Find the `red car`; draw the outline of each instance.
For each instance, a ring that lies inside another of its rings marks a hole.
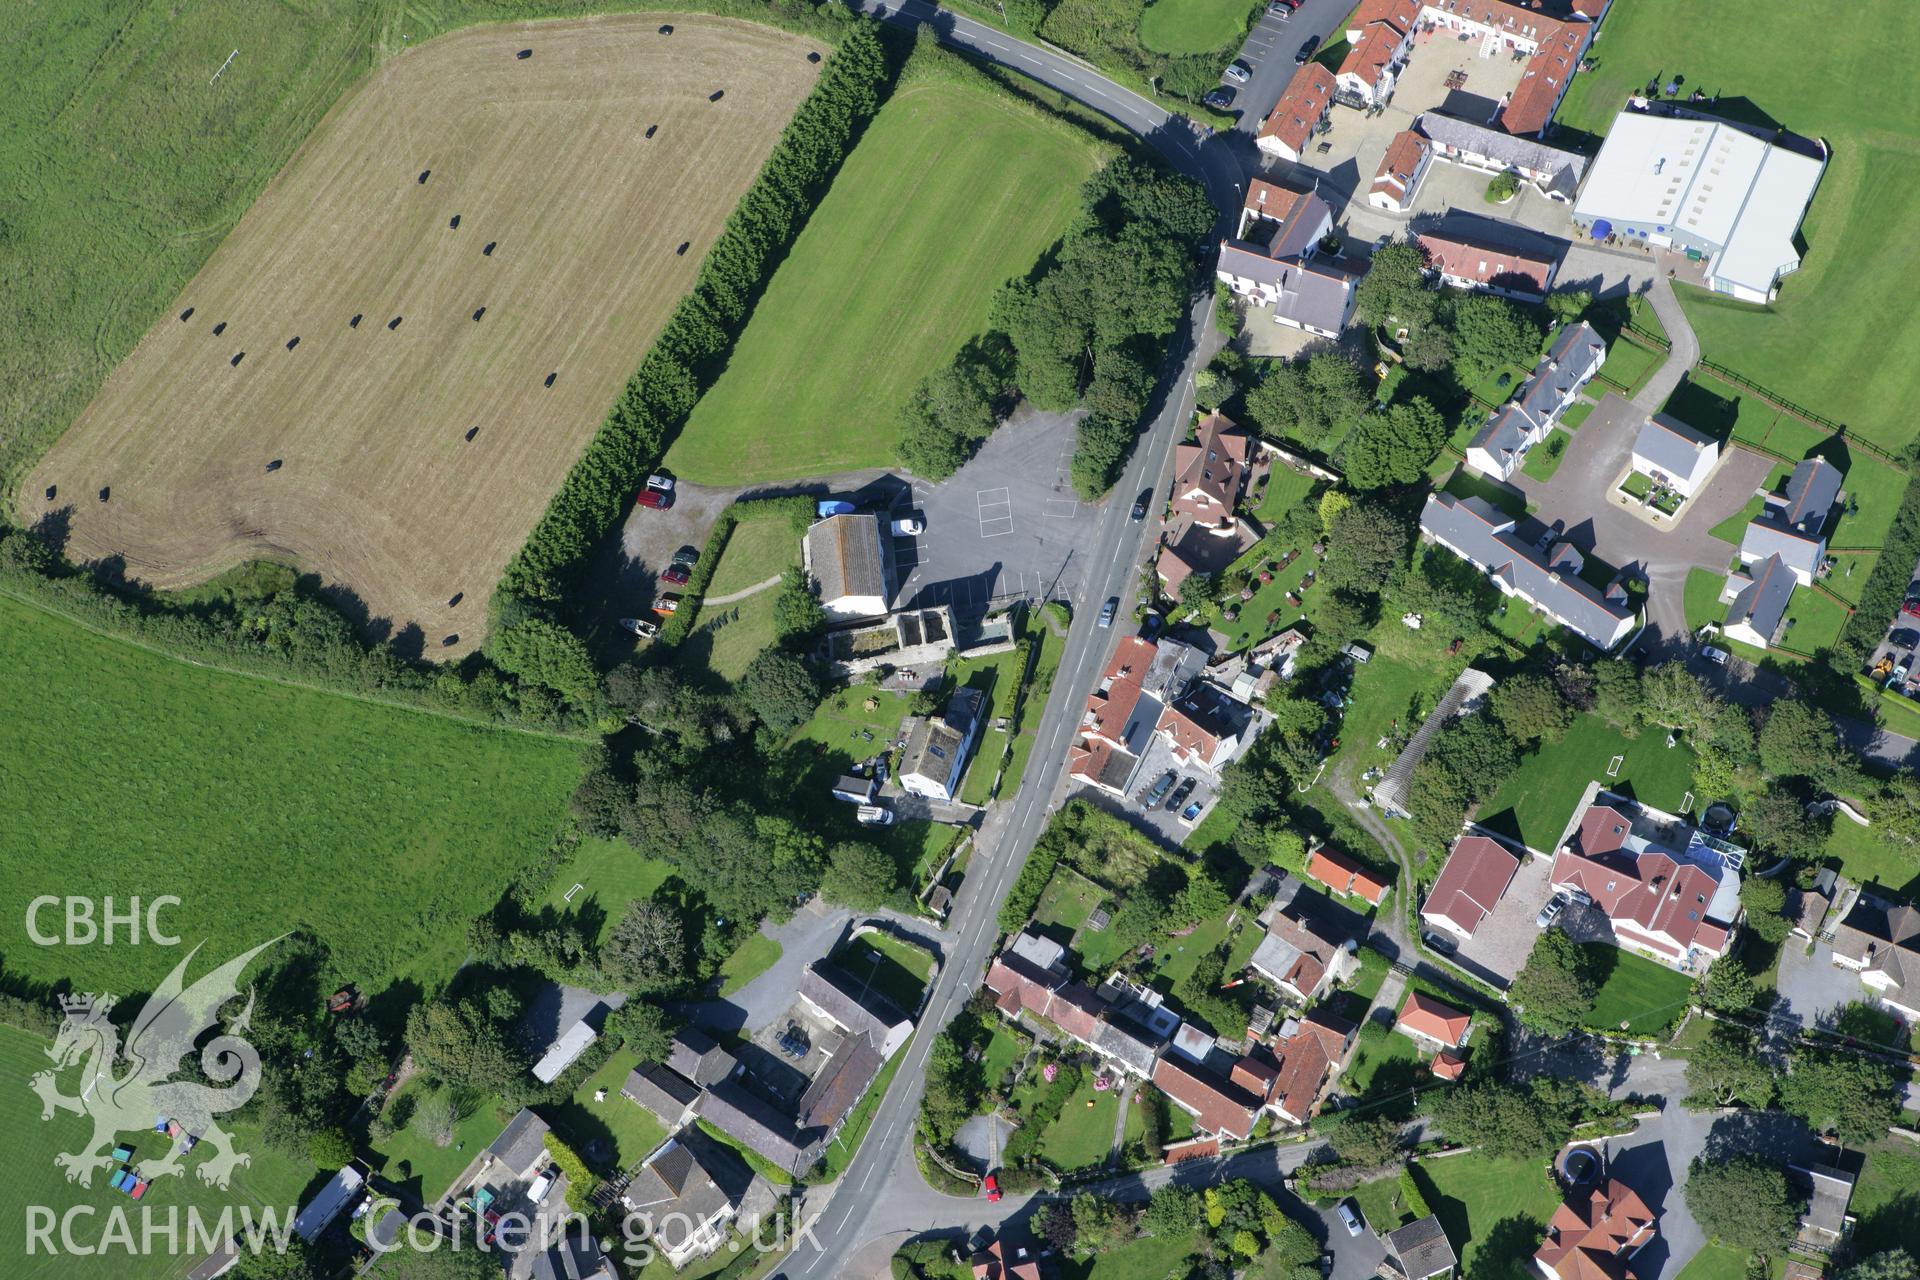
[[[661,580],[674,585],[685,585],[689,580],[690,576],[687,568],[679,564],[674,564],[660,574]]]
[[[1908,599],[1903,604],[1901,610],[1902,615],[1920,618],[1920,600],[1914,599]]]
[[[658,474],[648,476],[645,488],[639,493],[637,500],[640,505],[653,509],[663,510],[672,507],[675,496],[675,482],[671,477]]]
[[[984,1179],[983,1187],[989,1202],[999,1202],[1002,1197],[1002,1192],[997,1181],[997,1175],[990,1174]]]

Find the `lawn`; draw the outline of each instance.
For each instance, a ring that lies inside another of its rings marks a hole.
[[[1627,341],[1617,341],[1609,347],[1600,374],[1601,378],[1623,389],[1623,393],[1630,396],[1635,393],[1650,375],[1666,361],[1666,355]]]
[[[1339,736],[1341,745],[1330,761],[1330,767],[1346,767],[1351,773],[1390,763],[1405,740],[1431,711],[1465,662],[1464,658],[1448,658],[1444,653],[1445,641],[1435,644],[1429,641],[1403,647],[1420,660],[1377,649],[1371,661],[1356,668]],[[1428,634],[1407,632],[1396,624],[1381,643],[1386,647],[1400,638],[1394,632],[1414,638]],[[1377,745],[1382,739],[1389,740],[1386,749]],[[1509,611],[1524,616],[1524,608]]]
[[[1855,881],[1877,883],[1894,891],[1899,896],[1909,898],[1920,892],[1920,863],[1914,860],[1906,848],[1880,840],[1871,828],[1860,826],[1836,814],[1832,828],[1821,850],[1826,857],[1839,859],[1841,872]],[[1897,722],[1889,722],[1895,730],[1904,727]],[[1903,726],[1912,731],[1916,726]]]
[[[1270,471],[1266,487],[1254,512],[1256,520],[1264,527],[1270,527],[1283,512],[1306,500],[1319,482],[1311,474],[1295,472],[1290,468],[1276,463]]]
[[[1920,1215],[1920,1151],[1896,1138],[1885,1137],[1869,1150],[1849,1208],[1858,1218],[1853,1245],[1856,1254],[1862,1256],[1913,1243],[1916,1215]]]
[[[1251,585],[1255,590],[1251,599],[1230,601],[1239,608],[1238,617],[1232,621],[1216,617],[1213,628],[1228,636],[1228,650],[1233,651],[1244,649],[1310,615],[1316,603],[1326,594],[1324,588],[1309,586],[1296,607],[1285,599],[1289,592],[1297,592],[1307,573],[1318,569],[1320,558],[1312,554],[1309,545],[1277,548],[1264,544],[1251,555],[1236,563],[1236,568],[1257,570]],[[1278,564],[1286,549],[1300,552],[1293,562],[1275,573],[1272,582],[1263,584],[1258,581],[1257,568],[1269,563]]]
[[[1105,890],[1072,868],[1062,866],[1057,868],[1042,895],[1036,908],[1034,919],[1043,926],[1050,925],[1071,934],[1082,928],[1087,918],[1107,896]]]
[[[1544,482],[1550,480],[1557,471],[1564,456],[1570,437],[1566,431],[1555,428],[1541,444],[1529,451],[1522,468],[1523,472],[1531,478]]]
[[[183,1173],[152,1182],[141,1203],[154,1208],[153,1224],[163,1225],[171,1212],[181,1214],[181,1231],[170,1245],[164,1232],[151,1237],[151,1253],[138,1249],[141,1218],[131,1202],[105,1185],[109,1173],[96,1173],[91,1188],[69,1183],[54,1162],[56,1154],[79,1150],[92,1133],[90,1121],[63,1111],[45,1123],[25,1086],[30,1076],[48,1067],[44,1041],[10,1027],[0,1027],[0,1074],[15,1084],[15,1100],[5,1109],[9,1174],[0,1185],[0,1211],[14,1230],[24,1231],[30,1206],[43,1206],[64,1217],[71,1207],[81,1211],[70,1219],[75,1244],[107,1244],[109,1256],[80,1260],[57,1249],[28,1255],[24,1233],[8,1251],[8,1280],[157,1280],[181,1275],[208,1251],[191,1247],[185,1228],[185,1207],[196,1206],[206,1221],[215,1221],[224,1206],[251,1207],[255,1221],[266,1207],[284,1224],[325,1178],[306,1158],[292,1159],[264,1144],[254,1123],[221,1121],[235,1133],[236,1149],[250,1158],[225,1192],[209,1187],[196,1176],[200,1156],[186,1159]],[[123,1136],[136,1150],[136,1161],[160,1159],[166,1139],[148,1132]],[[106,1215],[117,1207],[126,1211],[135,1233],[114,1245]],[[78,1091],[79,1067],[68,1069],[60,1082],[68,1092]]]
[[[580,911],[590,904],[604,916],[598,937],[603,940],[618,923],[630,901],[649,898],[675,872],[671,864],[661,860],[644,857],[631,846],[621,841],[582,837],[569,861],[558,869],[544,904],[556,912]]]
[[[1415,1182],[1448,1236],[1460,1250],[1463,1274],[1517,1274],[1525,1272],[1559,1197],[1549,1183],[1541,1160],[1497,1159],[1469,1154],[1418,1162],[1412,1166]]]
[[[970,82],[922,81],[895,91],[847,160],[758,303],[718,382],[707,392],[668,451],[666,462],[683,480],[736,485],[893,464],[898,412],[920,381],[944,365],[966,340],[985,329],[991,296],[1006,280],[1026,273],[1067,228],[1078,211],[1079,183],[1095,169],[1104,151],[1088,135],[1002,93]]]
[[[1479,820],[1540,850],[1550,850],[1567,823],[1587,783],[1595,781],[1658,808],[1677,813],[1690,784],[1694,753],[1684,742],[1667,749],[1664,734],[1654,728],[1629,741],[1599,716],[1582,715],[1559,744],[1545,745],[1524,759],[1520,767],[1481,810]],[[1607,767],[1615,754],[1625,757],[1616,777],[1607,777]]]
[[[1677,1280],[1745,1280],[1750,1253],[1739,1249],[1707,1243],[1679,1273]]]
[[[905,1013],[912,1014],[918,1008],[934,963],[933,956],[923,948],[890,934],[868,932],[853,938],[832,957],[832,963],[855,982],[888,1000]]]
[[[980,1059],[982,1077],[990,1089],[997,1088],[1001,1077],[1024,1056],[1029,1044],[1025,1037],[1011,1030],[1002,1021],[994,1020],[989,1039]]]
[[[1246,0],[1156,0],[1142,14],[1139,23],[1140,41],[1146,48],[1162,54],[1199,54],[1224,49],[1241,38],[1248,28],[1250,7]]]
[[[1710,536],[1732,544],[1737,547],[1743,539],[1746,526],[1761,513],[1765,505],[1765,499],[1757,492],[1741,511],[1709,529]],[[1767,493],[1778,493],[1793,470],[1792,464],[1776,463],[1770,470],[1760,489]]]
[[[1402,1092],[1415,1082],[1419,1067],[1427,1058],[1409,1038],[1374,1022],[1368,1022],[1357,1035],[1352,1060],[1340,1080],[1343,1089],[1358,1096],[1368,1094],[1377,1084],[1381,1090],[1396,1093]]]
[[[1502,366],[1491,371],[1467,389],[1474,398],[1491,407],[1497,407],[1514,396],[1531,372],[1531,367],[1515,363]]]
[[[705,593],[709,598],[725,596],[761,583],[799,562],[799,538],[794,535],[794,521],[782,513],[739,520],[734,524]],[[735,509],[752,510],[752,503]]]
[[[1115,1088],[1097,1092],[1089,1079],[1080,1086],[1064,1106],[1058,1118],[1043,1131],[1038,1144],[1038,1152],[1064,1172],[1104,1163],[1112,1149],[1119,1093]]]
[[[451,1141],[445,1146],[436,1145],[423,1131],[417,1119],[421,1105],[446,1092],[415,1081],[389,1103],[389,1116],[409,1116],[409,1122],[389,1137],[370,1144],[377,1157],[374,1168],[382,1177],[406,1187],[424,1203],[431,1203],[444,1194],[473,1159],[498,1137],[511,1115],[503,1112],[493,1100],[459,1090],[450,1091],[455,1100],[457,1120]]]
[[[1594,403],[1582,400],[1568,407],[1559,418],[1559,426],[1570,432],[1576,431],[1596,407]]]
[[[1816,587],[1800,587],[1793,592],[1786,614],[1785,627],[1779,642],[1779,648],[1809,655],[1832,646],[1850,614],[1847,607]]]
[[[1920,55],[1920,28],[1900,23],[1871,43],[1799,38],[1800,33],[1845,30],[1859,6],[1830,0],[1762,11],[1736,0],[1695,0],[1687,6],[1688,38],[1676,45],[1670,7],[1654,5],[1621,6],[1609,15],[1592,72],[1575,77],[1556,120],[1595,135],[1604,133],[1629,93],[1658,73],[1719,95],[1719,110],[1756,124],[1777,125],[1830,144],[1831,160],[1799,232],[1807,251],[1800,271],[1781,280],[1779,300],[1762,308],[1683,288],[1680,296],[1706,355],[1896,452],[1914,437],[1916,419],[1901,408],[1920,399],[1920,316],[1908,294],[1910,247],[1920,235],[1920,169],[1906,159],[1920,136],[1920,100],[1910,95],[1889,101],[1856,92],[1862,83],[1904,83]]]
[[[568,1103],[542,1111],[558,1135],[580,1153],[598,1145],[611,1150],[611,1166],[622,1170],[631,1168],[660,1145],[669,1133],[649,1110],[620,1095],[628,1074],[639,1064],[638,1054],[623,1047],[577,1089]],[[597,1102],[594,1095],[604,1090],[606,1099]]]
[[[981,731],[973,759],[969,764],[959,794],[960,801],[968,805],[985,806],[990,799],[993,785],[999,775],[1001,764],[1006,754],[1009,738],[1006,731],[988,726]]]
[[[1765,443],[1779,412],[1774,407],[1750,392],[1700,370],[1692,370],[1685,376],[1663,405],[1662,411],[1701,432],[1723,441],[1730,439],[1759,445]]]
[[[1387,959],[1372,947],[1362,945],[1356,954],[1360,968],[1347,988],[1354,996],[1370,1005],[1383,985],[1389,966]]]
[[[1355,1186],[1348,1195],[1358,1206],[1368,1228],[1376,1233],[1391,1232],[1412,1219],[1412,1213],[1405,1207],[1401,1189],[1401,1180],[1397,1175],[1378,1179]]]
[[[1227,919],[1225,913],[1204,920],[1185,936],[1172,938],[1156,947],[1160,975],[1171,983],[1177,984],[1189,976],[1200,960],[1218,950],[1227,933]]]
[[[1878,548],[1884,544],[1909,482],[1909,475],[1859,450],[1851,454],[1851,464],[1845,475],[1844,486],[1850,508],[1857,507],[1851,514],[1843,514],[1830,534],[1830,545],[1841,548]]]
[[[471,924],[492,907],[513,875],[548,849],[582,768],[578,744],[196,667],[90,631],[0,596],[0,757],[8,838],[0,843],[0,911],[16,924],[5,962],[15,978],[46,981],[68,976],[80,989],[147,990],[181,959],[165,947],[27,947],[21,933],[27,902],[37,895],[79,893],[120,903],[172,894],[181,901],[161,921],[190,945],[206,940],[208,965],[296,928],[310,929],[331,951],[325,981],[352,981],[373,996],[401,977],[431,990],[445,982],[466,955]]]
[[[1726,606],[1719,599],[1727,575],[1709,570],[1693,568],[1688,571],[1684,592],[1684,616],[1689,631],[1695,631],[1707,624],[1719,624],[1725,619]]]
[[[724,997],[732,994],[772,967],[780,959],[783,949],[779,942],[755,931],[720,967],[719,974],[723,982],[719,994]]]
[[[1105,1249],[1089,1258],[1064,1258],[1060,1260],[1060,1274],[1064,1280],[1173,1280],[1187,1275],[1194,1248],[1192,1236],[1140,1237],[1114,1248]]]
[[[1626,1022],[1626,1030],[1635,1034],[1647,1034],[1667,1029],[1686,1008],[1694,979],[1636,954],[1602,943],[1590,943],[1585,946],[1591,965],[1607,973],[1599,988],[1588,1021],[1594,1027],[1612,1029]]]

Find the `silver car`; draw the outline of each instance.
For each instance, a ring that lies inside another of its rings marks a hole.
[[[1543,930],[1550,928],[1569,901],[1568,896],[1563,892],[1554,895],[1543,907],[1536,919],[1536,926]]]

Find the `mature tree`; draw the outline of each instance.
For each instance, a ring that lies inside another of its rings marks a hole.
[[[1807,1120],[1816,1131],[1835,1133],[1847,1146],[1863,1147],[1883,1136],[1899,1114],[1895,1078],[1890,1067],[1880,1061],[1840,1050],[1802,1050],[1794,1055],[1789,1072],[1777,1085],[1782,1108]]]
[[[1190,1189],[1170,1183],[1153,1190],[1139,1224],[1142,1230],[1156,1237],[1177,1237],[1197,1230],[1202,1224],[1202,1207],[1200,1194]]]
[[[1648,716],[1648,700],[1640,668],[1631,662],[1605,661],[1592,667],[1594,710],[1630,737],[1637,736],[1640,725]]]
[[[770,647],[759,654],[747,666],[740,683],[741,693],[757,718],[777,737],[783,739],[811,717],[821,698],[820,683],[812,668],[797,655],[777,647]]]
[[[1832,816],[1828,814],[1817,817],[1808,814],[1805,803],[1786,791],[1772,790],[1755,797],[1741,812],[1741,821],[1761,849],[1778,856],[1802,859],[1816,858],[1823,850],[1831,830]],[[1772,756],[1763,752],[1763,759],[1771,764]]]
[[[1416,244],[1402,240],[1383,246],[1374,252],[1367,272],[1355,294],[1355,315],[1367,324],[1378,326],[1401,324],[1418,331],[1433,318],[1438,298],[1427,277],[1427,256]]]
[[[1463,381],[1473,383],[1507,365],[1532,366],[1537,359],[1540,342],[1539,333],[1524,312],[1506,299],[1482,294],[1474,294],[1456,301],[1452,308],[1452,326],[1456,363]]]
[[[1363,1167],[1379,1167],[1391,1161],[1403,1151],[1402,1123],[1379,1113],[1365,1114],[1354,1112],[1340,1115],[1327,1136],[1335,1152],[1344,1162]]]
[[[1042,1208],[1035,1218],[1037,1234],[1054,1249],[1064,1255],[1070,1255],[1076,1247],[1077,1229],[1071,1202],[1057,1201]]]
[[[1072,1214],[1076,1232],[1076,1247],[1083,1252],[1094,1253],[1122,1242],[1132,1234],[1132,1220],[1116,1202],[1108,1198],[1082,1193],[1072,1200]]]
[[[997,427],[1001,402],[1006,398],[1012,375],[1011,352],[1003,341],[996,344],[977,341],[968,343],[951,363],[923,380],[901,413],[900,458],[917,473],[936,480],[952,474]]]
[[[679,1024],[657,1005],[644,1000],[631,999],[608,1016],[603,1033],[610,1041],[619,1040],[644,1063],[662,1062],[670,1051],[672,1040]]]
[[[1457,358],[1452,334],[1441,326],[1429,323],[1413,331],[1403,345],[1403,359],[1408,367],[1425,373],[1437,373],[1451,366]]]
[[[1704,1105],[1716,1107],[1729,1105],[1737,1101],[1753,1107],[1765,1107],[1773,1097],[1775,1070],[1760,1054],[1757,1039],[1751,1031],[1734,1023],[1715,1022],[1706,1039],[1689,1052],[1686,1064],[1686,1078],[1693,1095]],[[1713,967],[1739,967],[1733,960],[1724,960]]]
[[[1207,234],[1218,216],[1201,185],[1156,163],[1123,154],[1116,157],[1082,185],[1082,203],[1090,212],[1112,226],[1133,219],[1144,219],[1161,227],[1175,237],[1189,241]]]
[[[1303,361],[1274,363],[1260,382],[1247,391],[1244,401],[1247,415],[1270,438],[1290,438],[1308,447],[1318,447],[1334,428],[1351,424],[1370,409],[1373,399],[1362,382],[1360,370],[1339,352],[1321,352]]]
[[[443,1148],[451,1144],[459,1117],[455,1102],[449,1090],[442,1089],[429,1094],[414,1111],[410,1125],[435,1146]]]
[[[1342,512],[1334,522],[1321,570],[1321,582],[1328,588],[1375,596],[1397,568],[1406,563],[1411,552],[1412,534],[1404,518],[1382,503],[1365,503]]]
[[[1779,699],[1774,702],[1759,736],[1759,748],[1771,775],[1778,777],[1800,776],[1821,779],[1831,770],[1837,758],[1838,740],[1832,720],[1826,713],[1804,699]]]
[[[1786,1244],[1794,1235],[1801,1206],[1790,1192],[1782,1163],[1750,1153],[1717,1160],[1699,1156],[1690,1165],[1686,1188],[1687,1209],[1709,1237],[1733,1248],[1770,1252]]]
[[[1446,442],[1449,428],[1440,413],[1422,396],[1394,404],[1382,412],[1366,414],[1346,441],[1342,455],[1348,481],[1357,489],[1367,490],[1414,483],[1425,477],[1426,469]]]
[[[1558,743],[1574,721],[1574,711],[1563,698],[1552,680],[1540,674],[1522,673],[1497,684],[1489,699],[1488,709],[1514,739],[1524,742],[1539,741]]]
[[[600,680],[583,640],[564,627],[544,619],[530,618],[498,632],[488,644],[486,652],[498,667],[523,681],[550,689],[574,707],[583,709],[592,705]]]
[[[1740,899],[1747,913],[1747,924],[1765,942],[1777,944],[1785,939],[1790,929],[1790,923],[1782,913],[1785,907],[1786,893],[1779,881],[1749,874],[1740,885]]]
[[[1869,831],[1880,842],[1902,849],[1911,849],[1920,843],[1920,777],[1903,771],[1886,780],[1878,791],[1868,798],[1868,813],[1872,823]]]
[[[530,1064],[501,1030],[502,1018],[472,1002],[451,1003],[444,998],[416,1006],[408,1015],[405,1039],[416,1065],[430,1079],[484,1091],[504,1093],[520,1084],[520,1077]]]
[[[1353,499],[1346,491],[1330,487],[1323,491],[1318,503],[1317,510],[1320,532],[1330,533],[1336,520],[1353,506]]]
[[[1517,1008],[1520,1021],[1530,1028],[1552,1034],[1564,1034],[1580,1027],[1591,1012],[1596,988],[1582,953],[1563,931],[1555,929],[1542,933],[1509,991],[1509,1002]]]
[[[1909,1249],[1901,1247],[1865,1256],[1839,1272],[1836,1280],[1920,1280],[1920,1263]]]
[[[1092,376],[1082,400],[1093,414],[1124,424],[1134,423],[1144,410],[1154,382],[1154,371],[1128,347],[1111,347],[1097,353]]]
[[[610,981],[630,992],[649,993],[669,990],[684,984],[688,975],[688,951],[681,919],[673,908],[657,901],[640,899],[632,901],[601,951],[601,967]]]
[[[829,850],[820,893],[829,900],[862,910],[870,910],[883,904],[898,889],[899,873],[895,861],[877,846],[862,842],[847,841],[837,844]]]
[[[1570,1134],[1580,1115],[1555,1089],[1539,1087],[1545,1082],[1536,1078],[1532,1087],[1524,1088],[1487,1081],[1448,1088],[1433,1101],[1432,1119],[1451,1140],[1483,1149],[1486,1155],[1501,1157],[1534,1157],[1559,1148]]]
[[[1319,1266],[1320,1245],[1303,1225],[1285,1215],[1271,1197],[1267,1197],[1261,1220],[1267,1243],[1267,1260],[1262,1271],[1271,1280],[1313,1280],[1321,1274]]]
[[[806,647],[826,627],[827,617],[805,569],[794,565],[783,574],[774,598],[774,619],[775,637],[781,644],[797,649]]]
[[[1647,669],[1641,679],[1642,713],[1651,723],[1686,732],[1701,730],[1714,723],[1721,711],[1719,698],[1685,667],[1684,663],[1675,660]]]
[[[347,1164],[354,1158],[355,1150],[353,1142],[344,1129],[335,1124],[316,1131],[311,1135],[308,1145],[309,1155],[317,1166],[323,1169],[337,1169]]]
[[[1181,605],[1190,612],[1198,614],[1209,608],[1217,596],[1219,587],[1217,576],[1211,573],[1193,572],[1183,579],[1177,593]]]
[[[1577,321],[1592,304],[1592,293],[1585,289],[1562,289],[1549,294],[1545,301],[1545,308],[1556,323],[1564,325]]]
[[[1758,998],[1758,991],[1752,977],[1736,956],[1728,956],[1712,964],[1695,986],[1696,998],[1707,1008],[1722,1013],[1739,1013],[1752,1007]]]

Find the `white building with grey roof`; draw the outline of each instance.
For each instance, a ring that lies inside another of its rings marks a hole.
[[[1478,498],[1457,498],[1447,493],[1429,493],[1420,524],[1423,540],[1439,545],[1481,570],[1505,595],[1521,599],[1605,651],[1614,648],[1632,631],[1637,615],[1623,585],[1617,579],[1604,588],[1595,587],[1580,576],[1585,563],[1580,552],[1564,540],[1543,550],[1515,534],[1516,521]]]
[[[1719,460],[1719,446],[1716,440],[1665,414],[1656,413],[1649,417],[1637,435],[1630,462],[1633,471],[1646,475],[1655,484],[1669,489],[1685,500],[1699,492]]]
[[[830,620],[840,621],[885,615],[890,597],[888,557],[879,517],[869,512],[829,516],[810,526],[803,540],[803,559],[806,571],[817,586],[821,603]]]
[[[1508,172],[1516,174],[1549,198],[1566,204],[1573,201],[1587,170],[1587,158],[1537,141],[1435,111],[1426,111],[1417,118],[1414,129],[1430,141],[1436,158],[1493,174]]]
[[[1729,575],[1721,599],[1729,605],[1722,631],[1728,638],[1763,649],[1771,647],[1778,636],[1796,584],[1796,575],[1777,554],[1753,564],[1751,572],[1738,571]]]
[[[1708,288],[1748,302],[1768,303],[1779,278],[1798,269],[1801,258],[1794,238],[1826,166],[1824,145],[1813,155],[1728,122],[1697,115],[1657,115],[1628,109],[1612,122],[1572,212],[1574,224],[1598,241],[1614,236],[1652,248],[1683,252],[1702,260]]]
[[[1583,321],[1562,328],[1514,398],[1494,411],[1464,451],[1467,467],[1505,481],[1521,467],[1528,452],[1545,439],[1564,412],[1603,366],[1606,354],[1605,342],[1592,326]]]

